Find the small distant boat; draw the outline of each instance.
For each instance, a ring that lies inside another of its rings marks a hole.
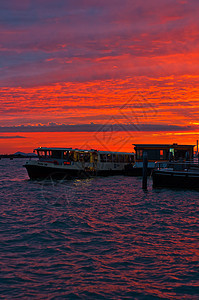
[[[31,179],[36,179],[45,178],[49,176],[56,178],[67,178],[65,179],[75,178],[79,177],[79,178],[99,175],[103,176],[125,174],[126,168],[134,164],[134,153],[118,152],[100,151],[92,149],[90,150],[75,149],[69,148],[50,148],[40,147],[34,150],[38,153],[39,160],[28,160],[24,166],[27,170],[28,174]]]
[[[195,162],[195,164],[192,160],[191,162],[183,161],[185,162],[168,162],[166,167],[160,163],[157,163],[152,173],[153,183],[153,187],[171,187],[190,188],[199,189],[199,164]]]

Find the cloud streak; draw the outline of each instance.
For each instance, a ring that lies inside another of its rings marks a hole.
[[[159,124],[155,125],[147,124],[125,124],[117,123],[113,124],[111,123],[107,124],[92,124],[70,125],[63,124],[59,125],[55,124],[53,125],[49,125],[27,126],[23,126],[25,125],[18,126],[4,127],[0,127],[0,132],[10,133],[17,132],[74,132],[113,132],[111,131],[118,132],[124,131],[129,132],[137,131],[150,132],[162,132],[160,131],[167,132],[174,131],[176,132],[181,131],[183,132],[196,130],[197,126],[185,126],[167,125],[163,125]],[[19,136],[15,136],[11,138],[24,138]],[[5,137],[8,138],[10,137]]]
[[[0,139],[22,139],[27,137],[21,136],[0,136]],[[0,130],[0,132],[1,132],[1,131]],[[3,131],[2,130],[2,132],[3,132]]]

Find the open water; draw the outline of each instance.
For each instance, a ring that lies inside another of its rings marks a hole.
[[[198,278],[198,212],[199,192],[195,191],[163,189],[153,189],[151,179],[149,179],[148,193],[141,190],[141,178],[119,176],[67,181],[30,181],[23,166],[25,159],[1,159],[0,164],[0,203],[1,207],[0,224],[0,266],[1,270],[0,289],[0,299],[181,299],[199,299]]]

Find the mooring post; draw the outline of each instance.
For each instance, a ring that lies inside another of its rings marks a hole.
[[[189,153],[188,150],[185,154],[185,169],[189,169]]]
[[[148,161],[148,157],[147,152],[143,152],[143,174],[142,185],[142,189],[147,190],[147,173]]]
[[[196,156],[198,160],[198,166],[199,164],[199,154],[198,150],[199,152],[198,147],[198,139],[197,142],[197,147]]]
[[[185,160],[188,161],[189,161],[189,154],[188,150],[185,154]]]

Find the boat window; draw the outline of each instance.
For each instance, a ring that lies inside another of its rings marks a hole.
[[[84,161],[86,162],[90,162],[90,153],[84,153]]]
[[[100,154],[100,161],[102,162],[106,162],[106,154]]]
[[[63,154],[63,159],[68,159],[69,155],[68,151],[64,151]]]
[[[166,159],[167,153],[167,151],[165,150],[160,150],[160,159]]]
[[[141,150],[137,150],[137,154],[136,152],[137,156],[137,159],[142,159],[143,155],[143,151]]]
[[[112,154],[108,153],[110,154],[107,154],[107,162],[112,162]]]
[[[130,155],[130,162],[133,163],[134,161],[134,155]]]
[[[45,151],[41,150],[39,150],[38,153],[39,158],[45,157],[46,155],[45,156]]]
[[[74,151],[69,151],[69,155],[68,160],[70,161],[74,161]]]
[[[124,155],[121,155],[120,153],[119,158],[119,162],[124,162]]]
[[[169,151],[170,152],[173,154],[174,157],[174,149],[172,148],[170,148]]]
[[[84,161],[84,153],[83,152],[79,152],[79,161],[82,161],[80,162]]]
[[[94,161],[94,153],[91,152],[90,155],[90,162],[93,163]]]
[[[116,154],[113,154],[112,157],[112,161],[114,162],[118,161],[116,159]]]
[[[73,159],[75,162],[79,161],[79,152],[75,151],[73,153]]]
[[[125,163],[129,163],[130,161],[130,156],[126,154],[125,155]]]
[[[50,158],[52,154],[52,151],[48,150],[46,152],[46,157]]]
[[[51,155],[52,158],[61,159],[62,157],[62,151],[58,150],[52,150],[52,157]]]
[[[98,155],[95,151],[93,154],[93,157],[95,162],[98,161]]]

